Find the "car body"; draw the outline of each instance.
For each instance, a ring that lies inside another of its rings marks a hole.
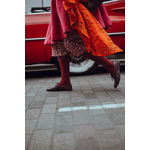
[[[59,70],[59,67],[58,60],[54,57],[51,56],[52,47],[50,46],[44,45],[44,42],[46,34],[47,29],[49,24],[50,16],[50,12],[40,12],[36,13],[29,13],[25,15],[25,64],[27,65],[43,63],[54,63]],[[112,22],[112,26],[110,28],[107,32],[108,34],[114,42],[114,43],[124,50],[125,50],[125,0],[110,0],[105,2],[104,3],[105,7],[108,12],[109,15]],[[88,59],[86,59],[81,56],[79,57],[71,57],[70,62],[70,72],[79,74],[80,73],[90,73],[94,71],[97,68],[98,64]],[[108,56],[109,59],[119,59],[124,60],[124,54],[115,54],[111,56]],[[34,8],[33,7],[34,12],[36,12]]]

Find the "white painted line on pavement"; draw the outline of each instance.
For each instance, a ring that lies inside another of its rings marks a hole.
[[[78,107],[72,107],[73,112],[74,111],[79,110],[87,110],[87,106],[80,106]]]
[[[125,103],[120,103],[122,104],[113,104],[101,105],[97,105],[85,106],[71,107],[59,108],[58,111],[61,112],[75,111],[80,110],[87,110],[100,109],[104,109],[102,108],[109,109],[118,108],[125,107]]]

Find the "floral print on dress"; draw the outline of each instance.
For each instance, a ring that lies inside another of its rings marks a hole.
[[[66,56],[64,55],[70,54],[71,56],[75,56],[77,57],[83,54],[86,50],[86,48],[82,39],[79,34],[71,33],[73,32],[69,32],[68,31],[67,36],[63,41],[64,42],[58,42],[53,45],[52,46],[52,55],[53,57],[62,56]]]

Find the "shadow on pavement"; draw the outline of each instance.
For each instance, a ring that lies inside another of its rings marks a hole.
[[[48,71],[37,71],[33,72],[35,71],[31,72],[26,72],[25,74],[25,78],[37,78],[42,77],[40,78],[45,77],[60,77],[61,75],[61,73],[57,70],[52,70]],[[109,73],[108,72],[104,67],[99,67],[91,74]],[[125,66],[121,66],[121,72],[125,72]],[[77,75],[75,74],[71,74],[71,76],[83,76],[86,74],[81,74]]]

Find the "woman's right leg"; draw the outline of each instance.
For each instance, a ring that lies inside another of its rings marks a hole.
[[[66,56],[59,56],[58,58],[60,66],[61,72],[61,81],[57,84],[62,85],[71,85],[70,80],[70,57],[68,53]]]
[[[63,42],[59,43],[56,43],[56,44],[52,46],[52,56],[58,57],[60,67],[61,71],[61,81],[58,83],[53,87],[49,87],[45,90],[50,91],[70,91],[72,90],[72,86],[70,82],[70,57],[67,50],[65,48]]]
[[[64,56],[60,56],[58,57],[61,71],[61,81],[58,83],[53,87],[49,87],[45,90],[50,91],[70,91],[72,90],[72,86],[70,82],[70,72],[69,67],[70,61],[70,57],[68,54]]]

